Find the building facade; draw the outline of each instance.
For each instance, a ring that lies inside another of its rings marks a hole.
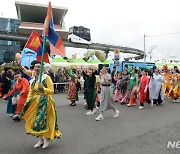
[[[10,41],[0,40],[0,64],[4,63],[5,62],[10,62],[14,60],[15,60],[15,54],[20,51],[20,42],[12,41]],[[16,19],[4,18],[0,18],[0,31],[6,33],[12,33],[14,34],[19,32],[20,20]]]

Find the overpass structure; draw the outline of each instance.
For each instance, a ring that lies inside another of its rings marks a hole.
[[[35,30],[41,35],[43,30],[44,24],[44,20],[46,16],[47,12],[47,5],[37,4],[25,2],[15,1],[15,5],[18,19],[16,20],[19,20],[20,24],[17,29],[16,33],[9,31],[1,31],[0,29],[0,40],[12,41],[16,41],[21,43],[22,47],[27,42],[28,38],[33,30]],[[70,41],[68,41],[68,32],[65,27],[65,25],[64,18],[68,11],[68,8],[56,6],[52,7],[53,14],[54,28],[57,33],[63,41],[66,48],[67,47],[80,48],[97,50],[101,50],[105,52],[106,54],[110,51],[114,51],[115,49],[119,49],[121,53],[125,53],[136,54],[134,55],[136,56],[128,58],[142,59],[144,56],[144,52],[140,50],[133,48],[126,47],[113,45],[97,43],[86,44],[74,43]],[[11,19],[8,21],[11,22]],[[8,27],[8,23],[6,26]]]
[[[126,60],[133,58],[137,60],[138,59],[143,59],[144,57],[144,51],[138,49],[126,47],[119,46],[115,45],[103,44],[99,43],[85,44],[75,43],[71,42],[66,39],[63,40],[65,47],[68,47],[81,48],[88,49],[101,50],[106,52],[107,54],[110,51],[115,51],[113,50],[118,49],[121,51],[119,52],[126,53],[134,54],[137,56],[126,58]],[[27,42],[29,36],[20,34],[21,33],[14,33],[0,32],[0,40],[14,41],[18,41],[24,44]]]

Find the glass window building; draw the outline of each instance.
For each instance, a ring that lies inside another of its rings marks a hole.
[[[21,47],[20,49],[21,45],[20,47],[20,42],[12,41],[10,41],[0,40],[0,64],[4,63],[5,62],[10,62],[14,60],[15,60],[15,54],[20,51]],[[14,34],[19,32],[20,20],[16,19],[2,18],[0,18],[0,31],[6,33],[12,33]]]

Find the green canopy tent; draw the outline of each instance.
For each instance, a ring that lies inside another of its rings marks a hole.
[[[103,64],[94,54],[87,62],[88,64],[93,65]]]
[[[73,65],[87,65],[87,62],[86,62],[78,55],[77,54],[75,59],[70,60],[70,64]]]
[[[180,64],[178,64],[174,62],[170,63],[172,64],[168,63],[163,63],[157,62],[155,65],[159,67],[163,67],[163,65],[167,65],[169,69],[170,68],[173,68],[175,66],[180,66]]]
[[[59,56],[54,56],[56,57],[52,59],[51,62],[52,65],[61,66],[67,66],[70,64],[60,56],[58,55]]]
[[[110,56],[108,56],[108,58],[102,63],[105,64],[109,64],[113,62],[114,62]]]
[[[165,64],[157,62],[155,65],[159,67],[161,67]]]
[[[68,62],[65,60],[60,56],[57,57],[56,55],[56,57],[52,59],[51,63],[57,63]]]
[[[82,63],[80,64],[87,63],[81,58],[79,59],[73,59],[69,62],[72,63],[74,64],[75,63]]]

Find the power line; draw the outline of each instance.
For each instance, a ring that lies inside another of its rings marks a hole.
[[[137,42],[138,42],[143,39],[143,37],[139,39],[126,45],[127,46],[128,46]]]
[[[180,34],[180,32],[176,32],[172,33],[168,33],[164,34],[152,35],[147,36],[147,35],[144,37],[153,37],[164,36],[171,35]]]

